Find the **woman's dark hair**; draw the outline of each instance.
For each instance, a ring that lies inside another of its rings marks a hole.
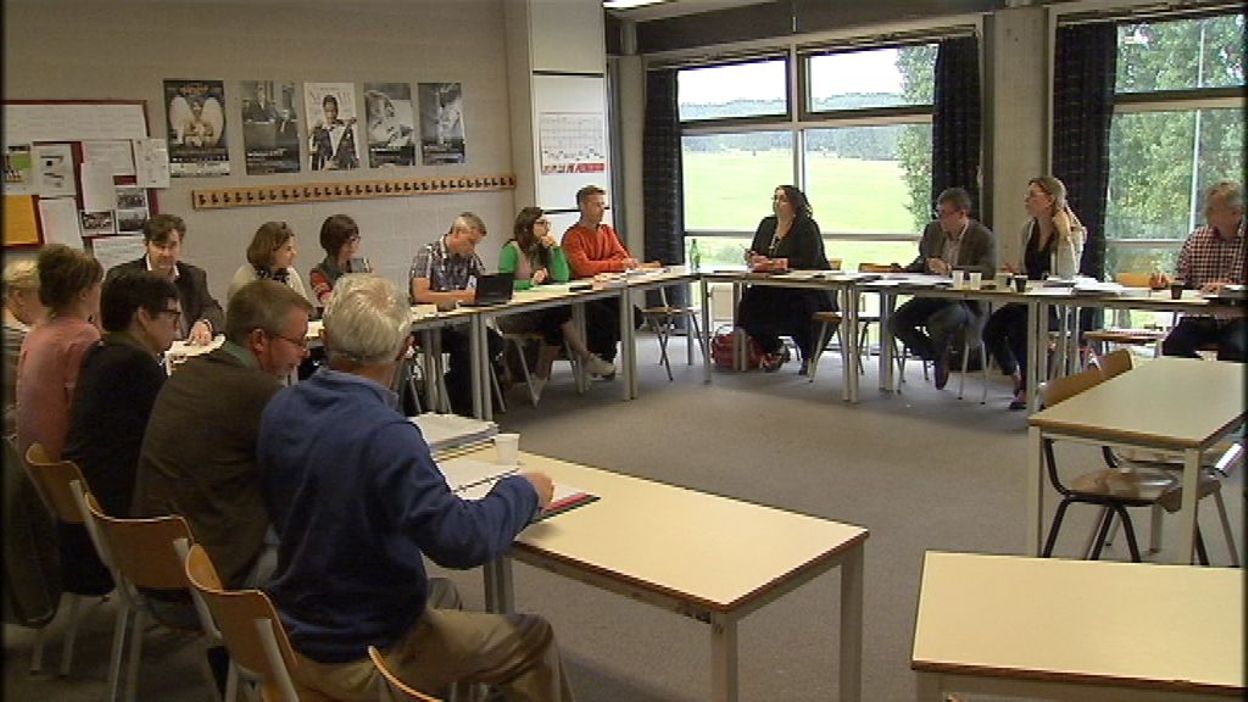
[[[344,214],[337,214],[329,217],[323,222],[320,233],[320,244],[330,258],[336,260],[341,249],[351,238],[360,234],[356,223],[351,217]]]
[[[273,254],[291,238],[296,235],[285,222],[270,221],[265,223],[257,230],[246,252],[246,258],[251,265],[258,269],[268,269],[272,267]]]
[[[792,185],[781,185],[777,187],[783,190],[795,213],[795,216],[799,218],[804,217],[809,218],[813,218],[813,209],[806,195],[798,188]]]
[[[518,214],[514,226],[514,239],[522,254],[530,258],[536,257],[540,263],[540,267],[548,268],[550,264],[549,257],[549,250],[540,244],[534,234],[535,223],[544,215],[544,209],[537,207],[531,206],[523,208]]]
[[[336,110],[340,109],[339,108],[339,104],[337,99],[333,94],[328,94],[323,97],[322,103],[323,108],[331,102],[332,102]]]
[[[126,330],[138,309],[144,309],[154,316],[168,311],[172,303],[178,301],[178,291],[172,281],[146,271],[126,271],[105,283],[102,291],[100,308],[102,325],[105,330],[111,332],[121,332]]]
[[[40,302],[55,313],[62,312],[70,306],[78,295],[103,280],[104,271],[98,260],[84,252],[62,244],[51,244],[44,247],[38,255],[37,263],[40,279],[39,296]]]

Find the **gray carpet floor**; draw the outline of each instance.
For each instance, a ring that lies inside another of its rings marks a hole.
[[[942,392],[923,380],[917,363],[911,363],[903,393],[879,393],[873,363],[862,380],[862,403],[853,407],[840,402],[840,361],[828,357],[812,385],[790,364],[775,374],[715,372],[712,384],[702,384],[701,367],[684,365],[683,340],[673,341],[675,382],[667,382],[652,338],[642,338],[640,399],[620,402],[618,382],[595,382],[585,396],[578,396],[565,365],[559,364],[538,408],[531,408],[520,389],[509,394],[509,411],[497,417],[505,430],[521,432],[521,449],[673,484],[867,527],[864,635],[864,700],[913,700],[915,679],[908,664],[923,553],[930,549],[993,553],[1022,553],[1024,541],[1025,414],[1006,411],[1010,393],[1005,378],[991,377],[988,404],[979,405],[980,374],[967,378],[967,400],[956,399],[957,374]],[[707,699],[710,687],[709,629],[701,623],[520,564],[515,566],[516,606],[552,620],[579,700],[588,701],[678,701]],[[741,700],[835,700],[839,580],[835,570],[747,617],[739,628]],[[106,602],[94,609],[80,637],[71,677],[27,673],[32,632],[5,626],[6,699],[76,702],[103,697],[113,610]],[[210,699],[198,670],[196,648],[153,629],[147,638],[139,686],[139,699],[184,702]],[[1092,526],[1093,509],[1074,507],[1058,542],[1058,555],[1076,558]],[[431,570],[454,579],[470,608],[483,605],[480,571],[450,572]],[[1230,560],[1210,504],[1200,516],[1215,566]],[[1242,469],[1226,485],[1226,501],[1239,535],[1244,531]],[[1066,472],[1096,466],[1097,456],[1088,448],[1062,446],[1057,455]],[[45,668],[56,670],[63,617],[51,629]],[[1111,546],[1105,558],[1125,559],[1125,542]],[[1138,531],[1147,533],[1147,516],[1136,518]]]

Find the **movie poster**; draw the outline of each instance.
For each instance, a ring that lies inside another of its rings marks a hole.
[[[247,175],[260,175],[276,173],[296,173],[300,171],[299,137],[297,123],[297,99],[294,82],[250,80],[241,82],[242,96],[242,121]]]
[[[370,167],[377,167],[388,164],[403,166],[415,165],[414,117],[411,96],[411,86],[407,83],[364,83],[364,94]]]
[[[167,137],[171,175],[175,177],[190,177],[228,175],[230,169],[225,131],[224,90],[222,81],[185,80],[165,80],[164,84],[169,126]]]
[[[422,164],[428,165],[465,163],[465,144],[463,114],[462,87],[460,83],[419,83],[418,90],[420,117]]]
[[[358,112],[354,100],[354,83],[305,83],[305,106],[308,131],[310,166],[312,170],[347,170],[359,168],[360,164],[358,123]]]

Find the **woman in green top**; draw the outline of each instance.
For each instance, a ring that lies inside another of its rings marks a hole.
[[[540,207],[525,207],[517,216],[514,227],[514,237],[504,245],[499,258],[499,272],[514,274],[514,287],[518,291],[547,283],[566,283],[570,278],[570,270],[565,254],[550,231],[550,223]],[[535,372],[536,389],[539,393],[549,377],[553,362],[558,357],[565,341],[592,375],[605,376],[613,374],[615,370],[612,364],[589,352],[579,331],[572,321],[570,306],[552,308],[503,316],[498,319],[499,327],[506,333],[540,333],[543,339]]]

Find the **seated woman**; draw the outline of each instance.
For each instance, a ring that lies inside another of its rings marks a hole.
[[[18,361],[22,344],[31,328],[43,318],[45,311],[38,298],[39,282],[36,260],[31,259],[11,262],[5,266],[3,276],[3,292],[4,300],[3,323],[4,365],[4,439],[10,439],[16,434],[16,382]]]
[[[337,280],[346,273],[358,273],[371,272],[367,259],[358,258],[360,236],[357,224],[350,216],[339,214],[328,217],[323,223],[320,233],[320,244],[327,254],[324,260],[310,271],[310,282],[314,298],[311,300],[316,307],[323,308],[327,303]]]
[[[1043,280],[1051,274],[1067,280],[1077,274],[1085,237],[1085,229],[1067,203],[1065,185],[1054,176],[1040,176],[1029,181],[1028,192],[1024,204],[1030,219],[1024,224],[1021,239],[1025,242],[1023,259],[1020,267],[1006,262],[1005,267],[1010,273],[1027,275],[1030,280]],[[1022,304],[1010,303],[998,308],[986,322],[983,332],[983,341],[1005,375],[1013,377],[1015,394],[1009,406],[1011,410],[1025,409],[1028,307]],[[1056,314],[1050,309],[1050,329],[1057,326]]]
[[[742,295],[737,314],[738,323],[759,345],[763,353],[762,366],[768,373],[777,370],[789,358],[779,336],[791,336],[803,357],[800,373],[805,374],[815,341],[814,312],[836,310],[836,302],[827,291],[793,289],[765,286],[751,286]],[[782,272],[789,269],[830,269],[818,224],[812,217],[812,209],[804,193],[793,185],[781,185],[773,193],[773,215],[761,220],[746,257],[752,272]]]
[[[284,284],[307,299],[307,294],[302,280],[293,264],[297,254],[295,234],[285,222],[270,221],[265,223],[256,231],[246,253],[248,263],[242,265],[236,272],[228,288],[227,299],[232,298],[237,291],[247,284],[258,279],[271,279]]]
[[[515,290],[525,290],[544,283],[564,283],[570,279],[570,270],[565,254],[550,231],[550,222],[539,207],[525,207],[517,216],[514,227],[514,237],[504,245],[499,257],[499,272],[514,274]],[[538,394],[549,379],[552,366],[565,341],[592,375],[605,376],[615,373],[614,366],[588,350],[582,336],[571,318],[571,309],[567,306],[501,316],[497,319],[501,330],[508,333],[540,333],[543,339],[535,372],[535,389]]]

